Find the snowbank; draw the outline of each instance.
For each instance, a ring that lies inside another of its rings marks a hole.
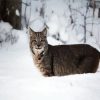
[[[32,21],[31,21],[29,26],[33,31],[38,32],[42,32],[45,27],[46,27],[45,24],[44,19],[40,17],[36,19]]]

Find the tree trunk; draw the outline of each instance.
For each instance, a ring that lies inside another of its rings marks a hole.
[[[21,0],[0,0],[0,20],[2,20],[6,22],[9,22],[13,27],[13,28],[17,29],[21,29]]]
[[[98,18],[100,18],[100,7],[98,10]]]

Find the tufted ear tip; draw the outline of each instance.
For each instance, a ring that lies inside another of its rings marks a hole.
[[[29,31],[32,32],[34,32],[30,27],[29,26]]]
[[[47,29],[45,27],[44,30],[42,32],[46,37],[47,34]]]
[[[34,33],[35,33],[29,26],[29,33],[31,37]]]

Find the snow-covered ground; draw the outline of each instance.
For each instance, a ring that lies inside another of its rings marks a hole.
[[[25,33],[21,31],[19,31],[20,35],[19,34],[19,39],[17,43],[13,45],[6,45],[6,47],[4,47],[0,48],[0,100],[100,100],[100,74],[99,69],[96,73],[92,74],[70,75],[68,76],[58,77],[53,77],[47,78],[49,77],[43,77],[37,69],[35,65],[33,64],[32,59],[32,57],[29,48],[27,35],[23,34]]]

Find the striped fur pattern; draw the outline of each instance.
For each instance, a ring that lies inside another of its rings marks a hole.
[[[65,75],[74,74],[91,73],[95,73],[97,70],[99,64],[100,54],[97,50],[89,45],[85,44],[69,45],[61,45],[55,46],[49,45],[47,41],[46,34],[47,32],[45,28],[42,32],[34,32],[34,31],[30,29],[30,48],[32,53],[33,59],[34,62],[37,67],[42,73],[45,76],[61,76]]]

